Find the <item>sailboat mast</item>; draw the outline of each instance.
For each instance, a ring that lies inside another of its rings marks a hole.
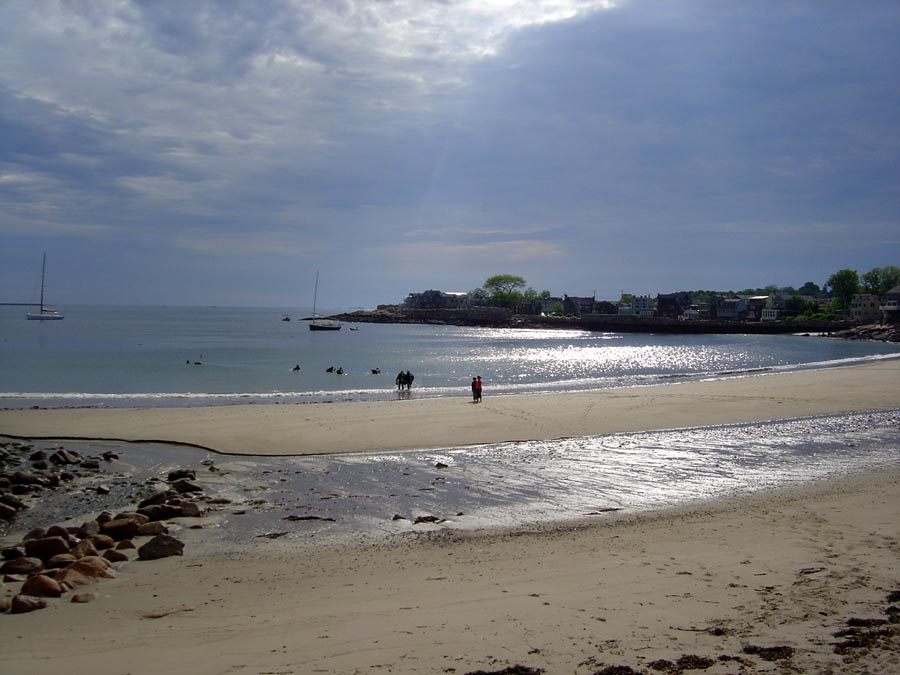
[[[42,269],[41,294],[40,295],[40,310],[42,314],[44,310],[44,285],[45,273],[46,257],[46,253],[43,254]]]
[[[317,270],[316,280],[314,290],[313,318],[316,316],[317,292],[319,276],[319,271]]]

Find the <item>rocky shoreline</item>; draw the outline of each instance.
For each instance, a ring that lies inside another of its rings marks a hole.
[[[763,322],[691,321],[655,317],[649,318],[610,315],[587,315],[580,318],[513,314],[510,310],[501,308],[482,308],[466,310],[417,310],[396,306],[383,306],[375,310],[362,310],[335,315],[331,318],[350,323],[383,323],[445,325],[502,328],[572,329],[613,332],[665,333],[678,334],[812,334],[849,339],[863,339],[890,342],[900,342],[900,326],[874,324],[861,326],[849,321],[827,321],[819,320]]]
[[[51,524],[33,528],[17,543],[3,545],[0,572],[4,593],[0,598],[0,613],[23,614],[48,607],[50,601],[71,594],[71,602],[86,603],[96,598],[96,592],[77,592],[80,587],[117,576],[116,566],[134,560],[147,561],[183,554],[184,543],[170,534],[167,522],[175,519],[204,517],[205,510],[198,502],[202,492],[193,469],[177,469],[168,473],[167,479],[138,486],[127,481],[125,500],[138,499],[131,510],[116,512],[105,510],[78,525]],[[60,446],[49,452],[21,442],[0,443],[0,523],[8,523],[24,512],[47,491],[62,491],[72,499],[89,493],[99,496],[108,496],[114,490],[104,481],[111,477],[102,470],[119,459],[116,453],[108,451],[98,456],[86,456]]]

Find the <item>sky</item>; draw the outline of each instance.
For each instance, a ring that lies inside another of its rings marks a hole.
[[[494,274],[519,274],[537,291],[605,299],[697,289],[725,290],[824,282],[836,270],[900,265],[900,7],[896,0],[855,3],[833,0],[543,0],[224,0],[0,1],[0,303],[37,300],[42,253],[48,254],[47,295],[53,305],[209,305],[295,307],[311,305],[317,271],[319,308],[370,308],[422,290],[469,291]]]

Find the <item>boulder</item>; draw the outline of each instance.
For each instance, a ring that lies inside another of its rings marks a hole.
[[[204,512],[199,505],[194,502],[183,502],[180,507],[180,517],[203,517]]]
[[[23,575],[30,575],[42,571],[44,568],[42,561],[38,558],[28,556],[6,561],[0,568],[0,573],[4,574]]]
[[[8,598],[0,598],[0,613],[4,613],[8,612],[11,606],[11,600]]]
[[[97,534],[89,537],[88,539],[93,543],[97,550],[104,550],[115,546],[116,542],[113,538],[105,534]]]
[[[202,488],[197,484],[186,478],[182,478],[172,483],[172,488],[180,494],[183,494],[195,492],[202,492]]]
[[[151,560],[178,555],[183,555],[184,543],[168,534],[160,534],[155,536],[138,549],[138,555],[141,560]]]
[[[132,519],[137,521],[138,525],[144,524],[150,521],[149,517],[143,514],[136,512],[123,512],[116,515],[113,519]]]
[[[30,539],[39,539],[43,538],[47,536],[47,529],[42,527],[38,527],[33,529],[26,534],[23,539],[26,541]]]
[[[20,546],[11,546],[5,547],[0,552],[4,560],[13,560],[17,558],[25,557],[26,553],[24,547]]]
[[[88,470],[99,471],[100,469],[100,460],[97,458],[87,458],[82,460],[79,464],[80,467]]]
[[[99,552],[92,539],[88,538],[83,540],[73,547],[70,552],[76,560],[87,556],[98,556]]]
[[[59,449],[49,457],[49,460],[54,463],[60,465],[72,465],[77,464],[82,460],[78,453],[65,450],[66,449]]]
[[[68,540],[70,533],[67,528],[63,527],[59,525],[53,525],[47,529],[46,536],[49,537],[61,537]]]
[[[100,534],[100,523],[96,521],[86,521],[79,529],[76,536],[82,539],[86,538],[92,535]]]
[[[128,556],[120,550],[114,549],[108,549],[104,552],[102,557],[112,563],[119,562],[125,562],[129,560]]]
[[[181,516],[181,511],[180,507],[168,504],[152,504],[138,509],[138,513],[145,515],[152,521],[165,520],[176,517]]]
[[[16,515],[18,511],[14,508],[3,502],[0,502],[0,519],[5,520],[10,520]]]
[[[72,588],[89,584],[101,578],[113,578],[117,575],[110,562],[101,557],[95,556],[87,556],[60,570],[56,578],[60,584],[65,584]]]
[[[14,495],[5,493],[0,495],[0,502],[17,510],[21,510],[25,508],[26,504],[20,499]]]
[[[126,550],[135,549],[136,547],[132,540],[127,539],[121,541],[116,544],[116,550]]]
[[[106,535],[117,541],[134,537],[137,533],[140,524],[137,519],[129,517],[123,518],[116,518],[101,525],[101,533]]]
[[[166,500],[166,491],[161,491],[155,493],[139,502],[138,506],[139,510],[145,507],[156,505],[164,504]]]
[[[154,521],[141,525],[138,529],[137,534],[140,536],[152,536],[160,534],[168,534],[169,530],[162,521]]]
[[[48,560],[56,555],[69,552],[70,548],[68,543],[68,539],[60,536],[50,536],[39,539],[32,539],[25,542],[26,555],[32,557],[38,558],[44,561]]]
[[[45,598],[39,598],[20,594],[15,596],[12,600],[10,613],[15,614],[26,613],[45,608],[49,605]]]
[[[71,553],[65,553],[56,555],[45,562],[45,567],[49,569],[56,569],[64,567],[76,561],[78,558],[84,556],[76,556]]]
[[[21,594],[28,596],[39,597],[61,597],[63,590],[58,581],[43,574],[38,574],[29,578],[23,585],[21,589]]]
[[[170,483],[178,481],[182,479],[195,480],[196,478],[196,474],[195,470],[183,468],[181,469],[177,469],[169,472],[168,476],[168,480]]]

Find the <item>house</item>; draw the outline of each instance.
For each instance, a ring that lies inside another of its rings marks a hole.
[[[882,322],[888,324],[900,324],[900,286],[895,286],[884,295],[881,299],[881,303],[880,307]]]
[[[468,308],[469,302],[468,294],[463,292],[446,292],[435,290],[428,290],[420,293],[410,293],[404,301],[404,305],[410,309],[425,309],[429,310],[440,309],[463,309]]]
[[[593,297],[579,297],[564,295],[562,300],[563,314],[571,316],[579,316],[605,314],[617,314],[617,307],[612,303],[605,301],[598,301]]]
[[[643,296],[634,296],[628,305],[620,305],[618,308],[618,314],[622,316],[655,317],[655,300],[648,295]]]
[[[857,322],[866,324],[878,322],[882,318],[881,305],[878,295],[870,294],[854,294],[851,303],[850,311],[852,320]]]
[[[745,299],[738,297],[720,298],[716,301],[716,319],[722,321],[735,321],[737,322],[746,321],[748,316],[748,305]]]
[[[670,294],[663,295],[658,293],[656,304],[656,316],[675,319],[679,318],[684,312],[683,298],[678,295]]]

